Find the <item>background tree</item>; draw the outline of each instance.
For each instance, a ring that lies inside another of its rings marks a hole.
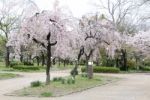
[[[20,0],[19,1],[13,0],[0,0],[0,4],[2,5],[0,8],[0,34],[1,32],[0,36],[1,35],[5,37],[5,44],[6,44],[9,38],[9,36],[10,34],[18,29],[19,29],[20,22],[23,17],[21,16],[26,13],[27,16],[28,14],[24,11],[28,9],[26,5],[28,4],[30,7],[31,9],[31,6],[34,7],[35,7],[35,3],[34,6],[33,5],[33,4],[34,3],[29,0],[22,1]],[[10,50],[9,51],[10,47],[8,46],[4,47],[6,48],[5,57],[5,62],[7,67],[9,66],[10,62],[9,60]],[[20,9],[20,5],[22,8],[24,9]]]

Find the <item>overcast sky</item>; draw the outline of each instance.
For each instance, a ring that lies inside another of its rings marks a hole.
[[[93,13],[97,12],[96,6],[95,8],[91,2],[93,0],[59,0],[61,6],[65,6],[69,8],[75,17],[80,17],[85,14],[88,13]],[[55,0],[34,0],[35,2],[41,10],[48,10],[52,9],[52,4],[53,4]]]

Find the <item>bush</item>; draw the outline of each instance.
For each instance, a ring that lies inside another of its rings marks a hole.
[[[10,67],[13,67],[17,65],[23,65],[21,62],[13,61],[11,62],[10,63]]]
[[[54,76],[53,81],[57,81],[57,77],[55,77]]]
[[[58,77],[58,81],[61,81],[62,79],[62,77]]]
[[[15,65],[17,66],[13,66],[13,69],[21,70],[25,71],[32,70],[40,70],[40,68],[39,67],[29,66],[19,65]]]
[[[144,60],[143,64],[146,66],[150,66],[150,57],[146,57]]]
[[[72,84],[75,84],[75,79],[72,79]]]
[[[62,79],[62,77],[55,77],[54,76],[53,81],[61,81]]]
[[[71,84],[75,84],[75,79],[71,78],[69,78],[66,80],[62,78],[61,81],[62,84],[66,84],[64,83]]]
[[[46,97],[51,97],[52,95],[52,93],[50,92],[45,92],[41,94],[41,96]]]
[[[93,72],[98,73],[119,73],[121,71],[117,68],[113,67],[93,67]],[[85,72],[86,70],[85,66],[84,68],[83,66],[81,69],[82,72]]]
[[[62,79],[61,82],[63,84],[65,84],[65,79]]]
[[[24,62],[23,61],[24,65],[32,66],[35,65],[31,62]]]
[[[67,83],[70,84],[72,83],[72,81],[69,77],[69,79],[67,79]]]
[[[145,71],[150,71],[150,67],[140,67],[140,70]]]
[[[68,78],[67,80],[67,84],[75,84],[75,80],[71,78]]]
[[[81,74],[82,77],[87,77],[89,76],[85,73],[86,74]]]
[[[135,70],[136,68],[136,62],[132,60],[128,60],[127,63],[128,70],[129,69],[131,69]]]
[[[31,87],[38,87],[42,85],[43,84],[39,81],[33,81],[35,82],[31,82]]]

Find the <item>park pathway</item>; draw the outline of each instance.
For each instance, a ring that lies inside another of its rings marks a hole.
[[[113,83],[112,83],[102,86],[93,88],[86,91],[76,93],[60,97],[45,98],[31,97],[20,97],[10,96],[6,96],[3,94],[9,93],[13,91],[24,87],[25,86],[29,85],[30,82],[36,80],[40,80],[44,81],[45,79],[45,74],[43,73],[29,73],[31,74],[23,73],[19,73],[25,77],[6,80],[4,80],[0,81],[0,100],[150,100],[150,74],[146,73],[138,74],[100,74],[102,75],[113,76],[118,77],[123,79],[117,82]],[[63,71],[59,72],[57,71],[53,72],[52,71],[52,76],[63,76],[68,75],[69,72]]]

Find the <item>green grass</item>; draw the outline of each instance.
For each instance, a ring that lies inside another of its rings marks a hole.
[[[0,73],[0,80],[7,79],[9,79],[14,78],[19,76],[20,75],[9,73]]]
[[[78,75],[76,78],[76,80],[74,84],[68,84],[66,81],[63,85],[61,81],[51,81],[50,85],[45,85],[44,82],[41,86],[37,87],[27,87],[23,89],[19,90],[18,90],[11,94],[13,94],[19,96],[35,96],[39,97],[43,96],[46,97],[53,96],[51,97],[60,96],[66,95],[68,94],[81,91],[91,88],[102,85],[118,80],[117,78],[111,77],[97,76],[99,75],[94,76],[94,78],[92,79],[88,79],[85,77],[81,77],[81,75]],[[71,77],[67,77],[66,80],[69,78]]]
[[[45,92],[40,95],[43,97],[51,97],[52,95],[52,93],[50,92]]]

